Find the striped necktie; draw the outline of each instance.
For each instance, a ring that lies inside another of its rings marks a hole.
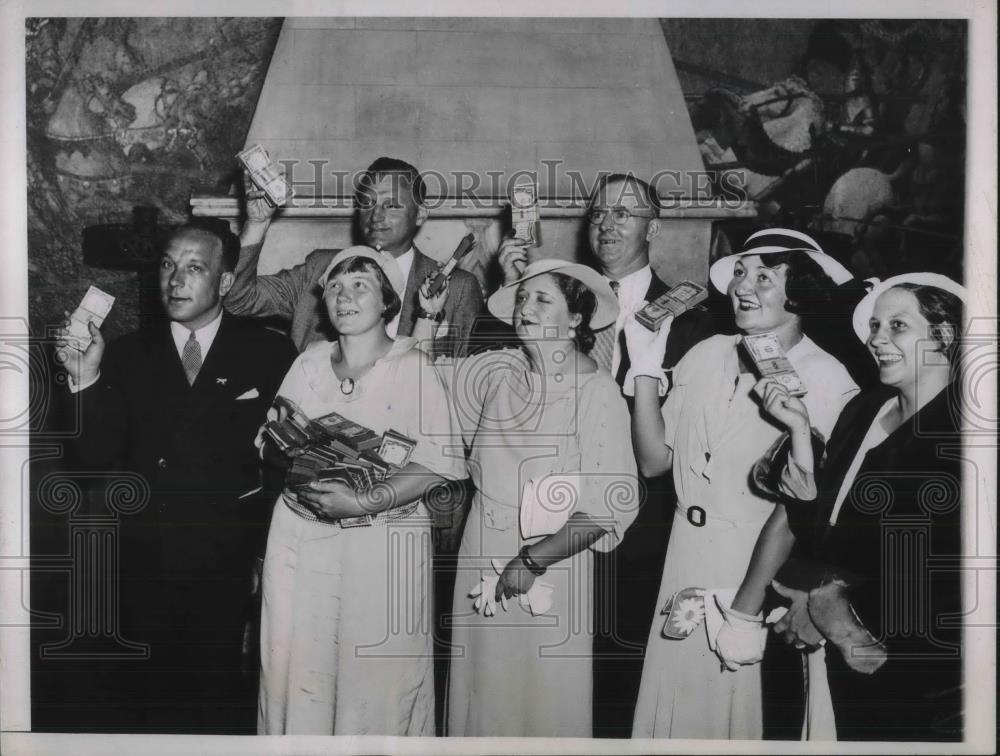
[[[186,373],[189,384],[193,386],[202,365],[202,357],[201,346],[195,336],[195,332],[191,330],[189,338],[184,345],[182,356],[182,365]]]
[[[590,355],[601,367],[610,372],[612,367],[616,328],[614,322],[612,324],[601,330],[595,334],[595,343],[591,350]],[[610,285],[617,298],[620,285],[618,281],[611,281]]]

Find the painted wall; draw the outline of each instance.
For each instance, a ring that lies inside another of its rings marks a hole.
[[[75,18],[28,20],[26,41],[30,323],[38,335],[61,318],[63,310],[73,310],[90,283],[101,287],[119,298],[106,326],[112,336],[135,328],[140,303],[137,274],[89,267],[82,263],[81,242],[83,228],[94,223],[131,222],[133,205],[144,204],[160,208],[160,222],[175,223],[186,218],[191,191],[227,191],[234,166],[232,157],[242,146],[281,23],[280,19]]]

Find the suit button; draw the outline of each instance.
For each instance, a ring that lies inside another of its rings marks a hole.
[[[167,460],[164,458],[160,458],[157,462],[158,467],[162,469],[166,469],[167,467]]]

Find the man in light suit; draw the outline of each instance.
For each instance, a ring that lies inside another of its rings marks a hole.
[[[645,495],[638,515],[615,552],[595,554],[595,649],[594,734],[598,737],[629,737],[641,673],[643,653],[654,614],[675,499],[669,475],[651,479],[643,478],[640,492]],[[597,181],[587,213],[589,246],[600,272],[610,280],[622,307],[618,321],[597,334],[591,357],[612,374],[619,386],[625,384],[631,363],[623,328],[626,317],[671,288],[654,273],[649,262],[649,245],[662,228],[659,213],[661,204],[655,188],[631,174],[611,174]],[[664,349],[662,364],[666,376],[690,348],[716,331],[712,317],[706,309],[695,308],[674,319]],[[502,242],[498,256],[507,283],[516,279],[527,260],[526,252],[513,238]],[[625,395],[630,413],[634,409],[634,397]]]
[[[231,287],[240,242],[223,221],[199,220],[179,228],[167,242],[159,263],[159,286],[166,319],[106,345],[99,329],[90,323],[91,345],[82,353],[61,342],[57,356],[69,374],[69,383],[80,404],[81,432],[71,451],[83,468],[138,473],[148,484],[151,498],[138,513],[122,517],[120,529],[122,629],[127,640],[150,643],[150,657],[118,671],[122,729],[152,732],[254,733],[256,690],[241,675],[241,654],[254,559],[263,552],[271,498],[262,491],[262,474],[254,437],[296,353],[290,341],[258,324],[223,313],[222,300]]]
[[[247,191],[246,219],[241,238],[242,247],[234,283],[225,304],[227,310],[238,315],[280,318],[290,323],[290,336],[300,351],[313,341],[329,339],[332,335],[317,281],[339,249],[315,249],[300,264],[271,275],[257,275],[257,265],[267,231],[276,208],[269,205],[259,192]],[[418,289],[428,275],[437,271],[437,262],[423,254],[412,242],[427,216],[424,181],[415,167],[399,159],[380,157],[362,174],[358,194],[358,223],[365,245],[391,253],[403,271],[406,283],[401,312],[387,327],[390,336],[409,336],[420,313]],[[435,343],[435,353],[453,356],[465,356],[473,323],[483,310],[483,297],[476,277],[458,268],[451,275],[443,317],[449,326],[445,344]]]

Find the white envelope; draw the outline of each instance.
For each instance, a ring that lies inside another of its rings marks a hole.
[[[236,398],[237,401],[242,400],[247,400],[252,399],[259,398],[259,394],[258,389],[254,388],[245,392]]]
[[[568,474],[548,474],[536,480],[530,478],[523,487],[519,513],[519,521],[522,538],[526,539],[555,533],[564,525],[575,510],[579,500],[581,484],[579,472]]]

